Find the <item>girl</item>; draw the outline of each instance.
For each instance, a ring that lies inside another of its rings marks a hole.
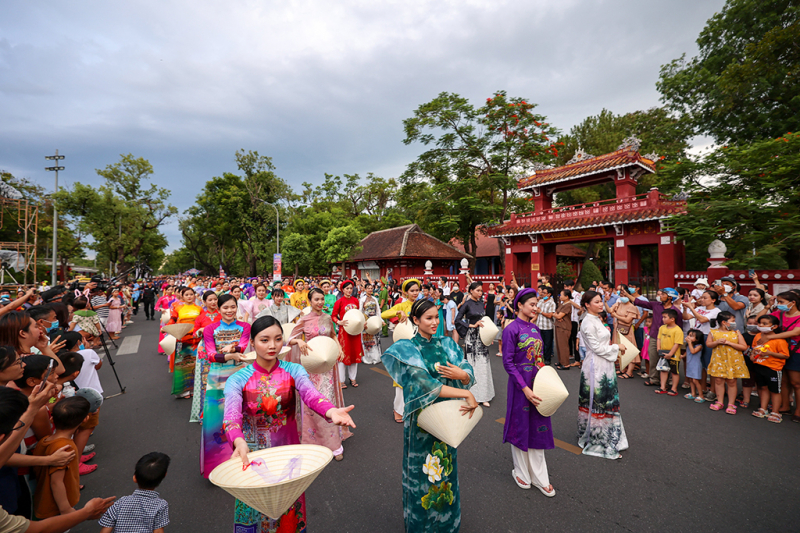
[[[767,313],[768,302],[765,291],[759,288],[749,290],[748,297],[749,302],[746,308],[745,314],[745,318],[757,318]]]
[[[255,295],[248,301],[247,311],[251,321],[254,321],[258,314],[265,309],[272,305],[272,301],[267,299],[267,290],[265,285],[259,282],[255,287]]]
[[[270,315],[256,320],[252,325],[251,337],[257,360],[227,380],[224,392],[224,419],[225,437],[233,449],[232,458],[241,458],[244,469],[251,465],[248,456],[249,452],[273,447],[300,444],[296,419],[296,399],[300,399],[305,409],[311,409],[319,416],[331,421],[335,426],[356,427],[349,413],[355,407],[337,408],[316,390],[304,368],[300,364],[277,360],[284,342],[281,324]],[[304,493],[279,519],[273,520],[236,499],[234,530],[239,531],[258,531],[301,532],[306,531],[307,521]]]
[[[755,379],[759,390],[760,408],[751,414],[758,418],[768,418],[768,422],[779,423],[783,420],[780,411],[782,401],[780,391],[780,374],[789,356],[789,346],[785,339],[775,338],[758,347],[757,342],[763,334],[781,334],[780,318],[772,315],[765,315],[759,318],[758,331],[754,340],[750,358],[755,363],[754,368]],[[772,406],[772,412],[767,416],[767,410],[771,400]]]
[[[106,325],[106,329],[111,339],[115,340],[119,339],[119,334],[122,328],[122,302],[120,298],[120,291],[117,289],[112,289],[109,295],[110,299],[110,303],[108,319]]]
[[[18,355],[23,358],[31,354],[34,347],[38,349],[40,353],[56,361],[53,373],[60,375],[64,373],[65,369],[56,353],[66,343],[57,338],[51,343],[45,331],[40,328],[37,323],[26,311],[11,311],[0,316],[0,346],[12,346]]]
[[[571,316],[572,307],[571,302],[571,291],[563,290],[558,294],[559,302],[554,315],[556,343],[559,361],[556,367],[560,370],[569,370],[570,366],[569,359],[570,350],[568,345],[572,327]]]
[[[229,458],[229,450],[223,429],[224,396],[223,392],[227,379],[242,367],[241,354],[245,353],[250,337],[250,327],[248,323],[236,320],[238,302],[232,294],[225,294],[218,297],[218,302],[220,313],[219,320],[205,327],[203,331],[203,341],[209,368],[203,408],[203,423],[201,437],[201,465],[203,474],[206,479],[214,468]]]
[[[507,398],[507,412],[504,424],[503,442],[511,444],[513,464],[512,476],[519,488],[528,489],[534,484],[546,497],[555,496],[555,491],[549,480],[544,450],[555,448],[550,417],[542,416],[535,407],[542,401],[532,391],[533,381],[540,368],[544,367],[543,344],[539,330],[532,321],[535,314],[535,289],[523,289],[513,303],[507,304],[516,306],[518,313],[517,318],[504,329],[503,335],[506,341],[506,350],[503,356],[503,365],[509,376]]]
[[[314,288],[309,293],[311,311],[306,315],[302,315],[293,329],[288,344],[295,347],[288,358],[293,362],[299,363],[301,357],[308,354],[307,343],[318,335],[324,335],[336,340],[332,319],[323,312],[324,302],[324,295],[320,289]],[[302,443],[325,446],[332,450],[336,460],[340,462],[343,458],[343,441],[352,435],[348,429],[337,427],[307,406],[301,408],[301,421]],[[329,402],[337,407],[344,407],[344,402],[337,369],[333,368],[324,374],[309,374],[309,378],[314,386]]]
[[[409,533],[432,531],[442,533],[459,531],[461,516],[458,476],[457,451],[418,427],[417,421],[420,413],[425,407],[450,398],[464,398],[468,404],[461,407],[462,415],[471,417],[478,403],[469,389],[474,382],[473,369],[465,359],[460,348],[451,338],[434,336],[438,323],[438,313],[434,304],[427,300],[420,300],[411,306],[410,315],[418,330],[414,338],[399,340],[384,352],[382,360],[391,377],[402,386],[403,398],[404,444],[402,477],[405,531]]]
[[[649,311],[645,311],[647,316],[644,320],[643,336],[642,349],[641,353],[644,367],[644,371],[640,375],[641,378],[649,379],[650,366],[649,353],[649,347],[650,339],[649,332],[652,325],[652,315]]]
[[[457,328],[461,327],[465,334],[465,351],[467,360],[474,370],[475,383],[471,390],[477,401],[488,407],[495,394],[487,348],[481,340],[478,328],[483,327],[484,323],[480,320],[485,316],[485,309],[481,299],[483,292],[481,282],[472,282],[468,288],[468,298],[463,302],[455,321]]]
[[[182,398],[188,398],[192,396],[194,385],[194,374],[198,339],[193,335],[193,327],[183,338],[179,339],[179,343],[171,359],[170,368],[173,372],[172,394]],[[170,308],[170,317],[169,324],[194,324],[198,316],[202,313],[202,309],[195,304],[195,294],[194,289],[186,287],[180,290],[181,300],[174,303]]]
[[[792,415],[792,421],[800,423],[800,293],[793,291],[788,291],[777,294],[776,299],[776,311],[771,314],[777,317],[781,322],[782,333],[763,333],[756,343],[759,347],[773,339],[783,339],[788,342],[790,356],[783,368],[781,393],[782,397],[781,405],[785,407],[784,413],[789,413],[790,401],[790,391],[794,390],[795,400],[795,411]]]
[[[697,329],[690,329],[686,336],[686,377],[690,382],[691,391],[684,396],[687,399],[693,400],[697,403],[701,403],[705,402],[702,392],[704,387],[701,382],[702,376],[702,354],[705,347],[705,337],[701,331]]]
[[[586,345],[586,356],[581,368],[581,376],[579,388],[578,444],[583,450],[583,454],[612,459],[619,459],[622,451],[628,449],[628,443],[621,417],[617,381],[614,369],[614,363],[620,354],[624,354],[624,347],[610,343],[611,335],[600,316],[604,305],[603,298],[599,293],[589,290],[583,296],[581,302],[582,307],[587,313],[579,329]]]
[[[352,296],[354,285],[353,280],[346,280],[342,282],[343,296],[336,301],[331,317],[334,323],[339,325],[338,340],[344,355],[342,360],[338,364],[339,377],[342,389],[348,388],[345,384],[345,367],[347,367],[347,374],[353,387],[359,386],[356,381],[357,365],[361,362],[362,354],[361,335],[351,335],[343,328],[349,322],[343,318],[346,312],[352,309],[359,309],[359,300]]]
[[[748,348],[740,332],[736,330],[735,318],[731,312],[723,311],[717,315],[718,329],[711,330],[711,335],[705,346],[712,349],[711,361],[708,367],[708,373],[714,381],[716,400],[710,407],[711,410],[720,411],[723,407],[723,400],[727,384],[728,406],[725,412],[732,415],[736,415],[737,378],[750,378],[742,353]]]
[[[376,364],[380,362],[381,353],[380,338],[380,331],[375,335],[370,335],[365,332],[361,334],[361,338],[363,353],[363,362],[367,364]],[[379,306],[378,301],[373,295],[374,290],[372,284],[368,283],[365,287],[365,296],[361,299],[360,306],[361,311],[367,319],[374,316],[378,316],[379,312]]]

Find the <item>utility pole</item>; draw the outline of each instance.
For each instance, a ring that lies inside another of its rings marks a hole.
[[[57,283],[58,264],[57,261],[57,213],[55,197],[53,197],[53,243],[52,264],[51,287],[55,287]],[[45,167],[46,171],[55,171],[55,188],[54,192],[58,193],[58,171],[66,168],[63,166],[58,166],[58,161],[65,159],[65,156],[59,154],[56,148],[54,156],[45,156],[45,160],[52,160],[56,161],[56,166],[50,167]]]

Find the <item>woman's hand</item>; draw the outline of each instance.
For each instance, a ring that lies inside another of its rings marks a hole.
[[[223,353],[227,354],[235,352],[236,348],[236,344],[232,344],[227,346],[226,346],[221,349],[220,352]]]
[[[297,340],[296,338],[296,344],[302,356],[303,355],[308,355],[308,352],[312,349],[308,348],[308,347],[307,343],[303,340],[298,338]]]
[[[76,455],[74,450],[68,445],[61,448],[52,454],[48,458],[48,462],[49,466],[61,467],[67,465]]]
[[[225,361],[230,361],[232,360],[238,363],[243,361],[242,360],[242,354],[236,352],[225,353]]]
[[[66,344],[66,339],[60,340],[62,335],[58,335],[48,346],[54,353],[58,353]]]
[[[624,354],[626,350],[624,346],[620,344],[621,345],[618,345],[619,350],[619,354],[622,355]]]
[[[459,407],[459,409],[462,413],[462,417],[463,416],[469,413],[469,418],[471,419],[473,415],[475,410],[478,406],[478,404],[473,395],[470,391],[464,391],[468,394],[464,399],[468,405]]]
[[[441,365],[438,367],[438,371],[441,376],[447,379],[462,381],[470,378],[467,372],[459,367],[448,362],[446,365]]]
[[[243,469],[250,465],[250,462],[247,455],[249,453],[249,449],[247,443],[243,438],[240,437],[235,440],[234,447],[234,451],[231,456],[231,459],[236,458],[241,458],[243,463]]]
[[[197,330],[194,335],[195,335],[195,337],[201,338],[203,335],[204,327],[202,327]]]
[[[535,406],[539,407],[538,406],[542,400],[541,398],[535,395],[530,387],[526,387],[522,390],[527,400]]]
[[[761,333],[761,335],[758,340],[756,344],[760,346],[765,344],[770,340],[772,339],[773,334],[771,333]]]
[[[29,404],[29,408],[37,412],[42,406],[49,402],[49,400],[55,396],[56,390],[56,385],[48,381],[40,383],[33,388],[31,393],[28,398]]]
[[[356,428],[356,426],[348,413],[354,409],[354,405],[342,408],[332,408],[327,411],[326,417],[332,421],[335,425]]]
[[[401,323],[405,323],[408,319],[408,317],[406,313],[402,311],[398,311],[399,318],[399,322]]]
[[[340,320],[342,321],[338,322],[338,325],[342,327],[346,327],[348,324],[348,320]]]

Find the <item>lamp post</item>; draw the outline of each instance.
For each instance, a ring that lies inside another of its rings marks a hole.
[[[58,270],[57,266],[57,211],[54,197],[53,204],[53,242],[52,265],[51,286],[55,286],[57,282],[57,274]],[[55,167],[45,167],[45,171],[55,171],[55,193],[58,193],[58,171],[66,168],[63,166],[59,166],[57,162]],[[54,156],[45,156],[45,160],[50,160],[59,161],[65,159],[65,156],[58,154],[57,148]]]

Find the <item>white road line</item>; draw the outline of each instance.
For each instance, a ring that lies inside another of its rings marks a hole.
[[[125,337],[117,350],[116,355],[134,354],[138,352],[141,338],[141,335],[132,335],[134,336]]]

